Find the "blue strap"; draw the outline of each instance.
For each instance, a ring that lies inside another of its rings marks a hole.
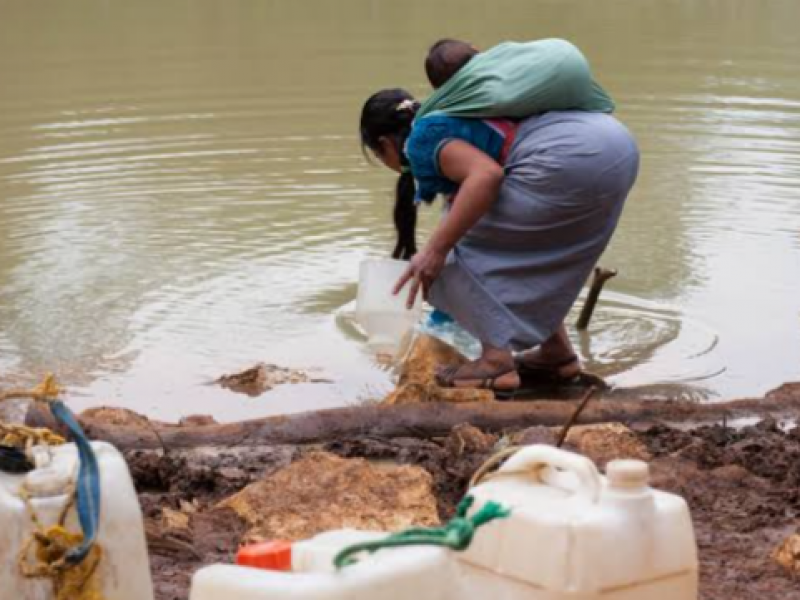
[[[78,449],[80,461],[79,471],[76,484],[76,506],[83,535],[83,540],[80,546],[69,551],[66,556],[66,562],[75,565],[81,563],[86,557],[96,541],[101,507],[100,494],[100,479],[98,463],[94,451],[83,430],[68,407],[60,401],[56,400],[50,403],[52,413],[57,420],[69,429],[72,438]]]

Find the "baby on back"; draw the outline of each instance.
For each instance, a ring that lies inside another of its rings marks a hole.
[[[504,42],[481,52],[468,42],[452,39],[441,39],[430,48],[425,61],[425,69],[429,80],[435,91],[421,106],[416,115],[418,119],[434,113],[463,117],[521,119],[551,111],[577,110],[610,113],[615,109],[613,101],[601,86],[594,80],[589,62],[577,47],[567,40],[551,38],[524,42]]]
[[[425,61],[425,70],[430,83],[434,89],[438,89],[446,83],[479,52],[473,45],[463,41],[451,39],[441,39],[431,46]]]

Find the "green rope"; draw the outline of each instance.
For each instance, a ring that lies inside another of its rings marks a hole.
[[[413,528],[396,533],[377,541],[354,544],[345,548],[337,554],[333,563],[338,569],[358,562],[356,555],[366,552],[370,554],[382,549],[418,545],[432,545],[446,547],[456,551],[464,551],[469,547],[477,529],[493,520],[509,516],[510,510],[492,501],[488,502],[473,516],[467,518],[467,513],[474,503],[474,497],[466,496],[457,506],[456,516],[441,528]]]

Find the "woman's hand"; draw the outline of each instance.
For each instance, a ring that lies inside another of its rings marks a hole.
[[[399,294],[409,281],[411,281],[406,305],[408,309],[412,308],[419,292],[421,286],[423,298],[427,300],[430,287],[441,272],[446,262],[447,253],[427,246],[410,260],[408,268],[398,281],[393,291],[395,295]]]

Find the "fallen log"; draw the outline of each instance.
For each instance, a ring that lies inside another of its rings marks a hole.
[[[536,426],[562,427],[574,412],[576,401],[534,401],[530,402],[483,402],[455,404],[441,402],[382,406],[366,406],[331,409],[224,424],[172,425],[145,420],[141,423],[134,421],[117,424],[81,416],[79,420],[91,439],[109,441],[122,450],[166,448],[172,449],[214,446],[222,447],[320,443],[362,436],[386,438],[403,437],[428,438],[446,435],[455,426],[466,423],[488,432],[500,432]],[[679,401],[615,400],[607,399],[593,401],[580,416],[580,424],[615,422],[630,424],[638,422],[658,421],[668,423],[703,423],[743,417],[800,416],[800,393],[771,395],[761,399],[750,399],[711,404],[701,404]],[[57,428],[48,412],[40,408],[29,411],[27,425]]]

